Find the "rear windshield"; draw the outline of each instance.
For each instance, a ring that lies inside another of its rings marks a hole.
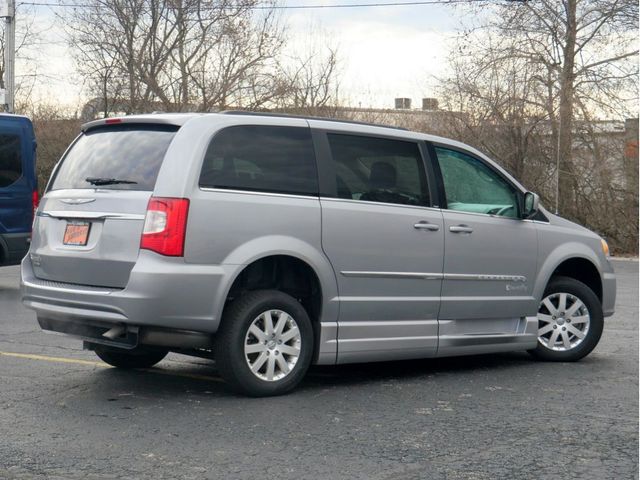
[[[152,191],[164,156],[178,128],[174,126],[129,124],[95,128],[80,136],[64,158],[51,186],[52,190],[64,189],[99,188],[125,190],[143,190]]]

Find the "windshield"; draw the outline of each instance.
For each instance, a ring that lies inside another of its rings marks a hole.
[[[68,189],[94,188],[98,186],[105,189],[152,191],[155,185],[156,178],[165,154],[178,128],[174,126],[154,125],[125,124],[116,126],[108,126],[96,128],[80,136],[64,158],[51,186],[51,190]]]

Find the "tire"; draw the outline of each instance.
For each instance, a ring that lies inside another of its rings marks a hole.
[[[120,349],[97,345],[94,345],[94,351],[99,358],[106,363],[115,367],[123,369],[149,368],[155,365],[165,358],[169,351],[160,349],[148,349],[141,347],[137,347],[131,350]]]
[[[311,363],[314,349],[314,337],[312,325],[307,313],[300,303],[288,294],[274,290],[249,291],[237,299],[225,310],[221,325],[216,335],[214,352],[219,373],[234,390],[247,395],[257,397],[280,395],[290,391],[298,385],[306,373]]]
[[[579,281],[572,278],[559,276],[551,279],[545,291],[538,312],[538,340],[537,347],[528,352],[536,358],[547,361],[570,362],[580,360],[591,352],[597,345],[601,337],[604,324],[604,318],[601,304],[595,293],[586,285]],[[564,295],[564,310],[561,302]],[[574,332],[579,331],[582,337]]]

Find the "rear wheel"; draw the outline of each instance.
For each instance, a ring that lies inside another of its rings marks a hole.
[[[538,311],[538,343],[536,348],[529,351],[534,357],[544,360],[553,361],[576,361],[589,354],[596,346],[601,336],[604,322],[602,308],[599,300],[593,291],[586,285],[572,278],[566,277],[556,277],[551,280],[545,292]]]
[[[143,347],[137,347],[131,350],[113,348],[97,345],[94,348],[96,355],[104,362],[115,367],[126,369],[145,368],[149,368],[155,365],[165,358],[168,353],[167,350],[157,349],[147,349]]]
[[[279,291],[270,290],[248,292],[232,303],[225,313],[222,324],[216,336],[215,353],[219,374],[235,389],[250,396],[266,396],[283,394],[292,389],[302,380],[311,363],[313,351],[313,331],[310,319],[301,304],[291,296]]]

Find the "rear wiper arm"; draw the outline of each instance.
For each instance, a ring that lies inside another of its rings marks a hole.
[[[93,185],[100,186],[106,185],[125,184],[137,184],[138,182],[130,180],[111,178],[87,177],[85,180]]]

